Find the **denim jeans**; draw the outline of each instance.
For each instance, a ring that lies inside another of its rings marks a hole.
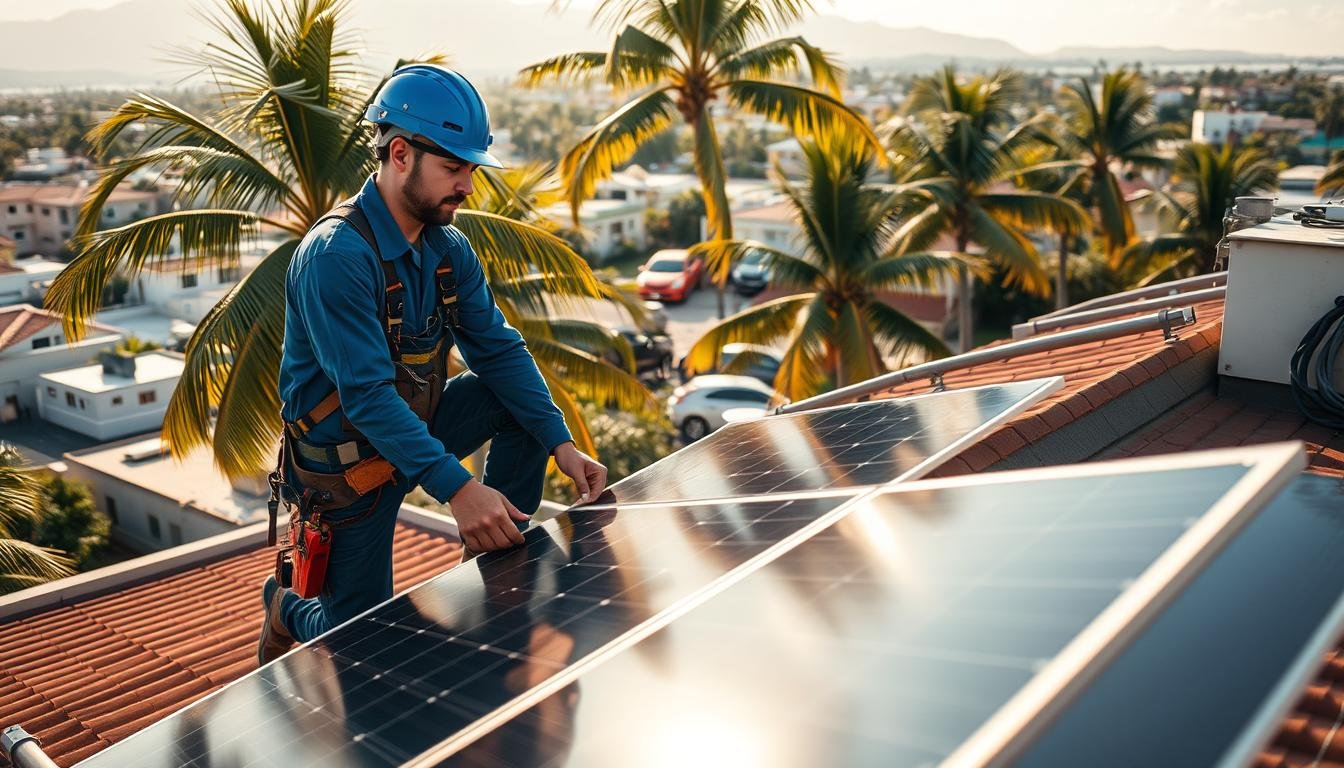
[[[393,581],[392,544],[398,509],[412,485],[398,475],[398,480],[369,495],[349,507],[324,513],[324,518],[334,523],[356,516],[375,504],[378,509],[357,523],[335,528],[324,590],[317,598],[304,600],[287,593],[280,616],[294,638],[303,643],[392,597]],[[487,441],[491,441],[481,482],[501,492],[519,510],[532,515],[540,503],[548,452],[538,440],[520,426],[511,413],[473,373],[464,373],[448,381],[429,429],[449,453],[462,458],[479,449]],[[328,467],[300,458],[305,467],[316,471],[339,471],[340,467]]]

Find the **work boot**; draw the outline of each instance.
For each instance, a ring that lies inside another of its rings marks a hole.
[[[263,599],[265,610],[258,645],[258,666],[263,666],[286,652],[295,642],[281,619],[281,609],[285,594],[290,591],[280,587],[274,576],[269,576],[263,586]]]

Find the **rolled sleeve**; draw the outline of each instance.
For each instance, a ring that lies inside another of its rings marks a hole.
[[[293,286],[299,307],[311,308],[302,315],[317,362],[337,390],[344,415],[394,467],[441,502],[445,502],[473,476],[448,452],[397,393],[394,383],[395,372],[379,317],[378,297],[383,293],[382,276],[373,272],[368,261],[329,251],[309,261],[295,276]]]
[[[560,444],[573,440],[572,435],[519,331],[508,323],[494,300],[478,258],[465,237],[455,230],[448,230],[453,246],[451,255],[458,284],[458,301],[461,326],[455,333],[462,357],[470,369],[485,383],[522,426],[550,451]]]

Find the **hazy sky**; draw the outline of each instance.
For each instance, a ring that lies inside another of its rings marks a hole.
[[[1130,0],[1092,3],[1085,0],[959,0],[952,2],[896,0],[820,0],[818,9],[861,20],[871,20],[898,27],[924,26],[943,31],[1002,39],[1035,54],[1070,45],[1123,46],[1157,45],[1182,48],[1232,49],[1261,52],[1344,55],[1344,2],[1317,0]],[[0,0],[0,20],[51,18],[74,8],[107,7],[119,0]],[[584,12],[594,0],[573,0],[574,13]],[[355,0],[358,4],[376,0]]]

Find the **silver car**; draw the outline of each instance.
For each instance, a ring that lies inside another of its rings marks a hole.
[[[668,401],[668,416],[678,429],[684,441],[690,443],[702,438],[725,424],[724,411],[735,408],[766,409],[776,394],[773,389],[753,377],[740,375],[710,374],[695,377],[675,389]]]

